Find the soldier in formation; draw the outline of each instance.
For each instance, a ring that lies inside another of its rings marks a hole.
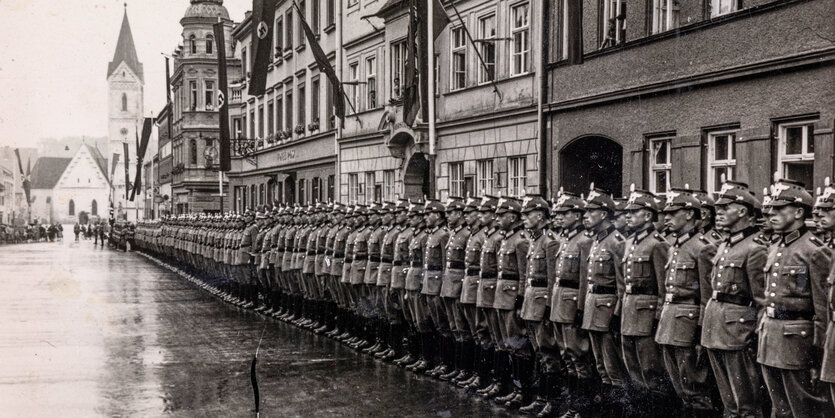
[[[267,207],[238,214],[184,215],[137,225],[135,245],[225,301],[333,338],[359,351],[418,373],[427,375],[524,414],[568,417],[633,415],[704,417],[723,416],[835,416],[835,273],[832,256],[835,228],[835,185],[829,184],[814,197],[799,183],[778,178],[760,201],[744,182],[725,181],[715,201],[706,193],[684,187],[671,189],[664,198],[631,187],[628,198],[620,200],[593,185],[582,195],[560,191],[553,203],[540,196],[502,197],[386,202],[363,205],[323,204]]]

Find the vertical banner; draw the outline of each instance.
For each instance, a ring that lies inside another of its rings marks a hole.
[[[125,198],[127,198],[128,187],[130,187],[129,174],[129,146],[127,142],[123,142],[123,150],[125,157],[124,161],[125,189]]]
[[[165,56],[166,87],[166,91],[167,103],[169,107],[168,115],[167,120],[167,127],[169,142],[172,138],[172,129],[173,109],[173,105],[171,97],[171,84],[169,64],[169,58]]]
[[[248,88],[249,95],[256,96],[260,96],[264,94],[266,89],[267,67],[272,61],[272,47],[273,29],[277,0],[253,0],[252,19],[252,44],[255,51],[255,57]]]
[[[222,172],[231,170],[231,150],[229,126],[229,122],[228,101],[226,96],[228,91],[227,68],[225,41],[224,23],[222,21],[213,25],[214,37],[217,44],[218,62],[218,75],[219,91],[218,95],[219,125],[220,134],[219,137],[219,170]]]

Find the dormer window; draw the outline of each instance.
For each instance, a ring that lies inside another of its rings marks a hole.
[[[206,54],[213,54],[213,37],[210,33],[206,39]]]
[[[197,52],[197,44],[195,35],[191,34],[189,38],[189,42],[191,54],[196,54]]]

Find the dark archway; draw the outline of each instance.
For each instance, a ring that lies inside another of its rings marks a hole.
[[[296,198],[295,175],[290,173],[283,183],[285,184],[284,191],[284,201],[288,204],[292,204],[296,203]]]
[[[598,136],[587,136],[574,140],[560,151],[560,172],[559,185],[567,191],[579,194],[588,192],[590,182],[594,182],[595,186],[610,191],[615,197],[620,197],[622,193],[623,163],[623,150],[619,144],[607,138]]]
[[[97,202],[96,200],[92,200],[91,205],[91,214],[95,216],[98,215],[98,211]]]
[[[69,202],[68,213],[70,216],[74,216],[75,214],[75,204],[74,200],[71,199]]]
[[[87,212],[83,211],[81,211],[78,216],[79,220],[79,222],[81,225],[85,225],[89,222],[89,218]]]
[[[426,154],[422,153],[414,153],[406,164],[403,176],[403,197],[407,199],[421,199],[425,196],[430,196],[430,165]]]

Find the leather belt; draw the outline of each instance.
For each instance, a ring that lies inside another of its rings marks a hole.
[[[467,268],[466,271],[466,275],[469,276],[478,276],[480,272],[480,269],[478,268]]]
[[[394,260],[390,257],[381,257],[381,260],[379,260],[383,263],[392,263],[393,261]]]
[[[669,293],[665,294],[665,303],[678,304],[682,304],[697,305],[700,303],[697,299],[690,297],[685,297],[679,296]]]
[[[465,263],[462,261],[449,261],[447,264],[448,268],[455,269],[465,269]]]
[[[354,256],[353,260],[356,261],[363,261],[367,260],[368,256],[366,255],[356,255],[358,256]]]
[[[307,251],[306,254],[308,256],[314,256],[316,255],[316,251]]]
[[[772,307],[766,307],[766,315],[770,318],[780,320],[813,320],[815,313],[813,312],[792,312],[786,311]]]
[[[428,265],[424,267],[426,271],[442,271],[444,267],[440,266],[434,266],[436,265],[430,266]]]
[[[494,272],[481,272],[480,277],[483,279],[492,279],[497,277],[497,274]]]
[[[548,285],[548,280],[546,279],[533,279],[529,280],[530,287],[542,288],[546,288]]]
[[[579,289],[579,285],[580,285],[579,281],[565,279],[562,279],[558,280],[557,285],[559,287],[575,289]]]
[[[625,289],[625,294],[649,295],[657,295],[657,289],[652,287],[646,286],[639,286],[631,284],[626,284]]]
[[[372,262],[381,262],[381,258],[380,256],[372,255],[373,256],[369,256],[369,260]]]
[[[401,266],[409,264],[406,261],[402,260],[396,260],[398,261],[393,261],[393,265],[396,266]]]
[[[716,301],[728,303],[741,306],[753,306],[753,300],[747,297],[739,295],[735,295],[724,293],[717,291],[713,291],[712,295],[712,299],[716,300]]]
[[[518,274],[506,272],[499,272],[499,279],[504,280],[518,280],[519,278]]]
[[[594,294],[617,294],[617,289],[613,286],[606,286],[591,284],[589,288],[588,292]]]
[[[344,258],[345,256],[344,252],[340,253],[334,253],[334,258]]]
[[[412,261],[410,264],[411,267],[416,268],[422,268],[423,265],[422,262],[418,261]]]
[[[328,256],[333,254],[333,251],[331,250],[326,250],[325,253],[325,255],[329,255]]]

